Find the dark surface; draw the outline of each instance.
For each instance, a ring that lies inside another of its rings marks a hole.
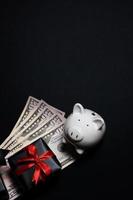
[[[5,200],[9,198],[8,192],[5,186],[1,177],[0,178],[0,195],[1,199]]]
[[[6,165],[6,161],[5,157],[9,152],[9,150],[1,149],[0,150],[0,166]]]
[[[19,116],[29,95],[32,95],[38,98],[42,98],[50,104],[59,108],[65,111],[67,115],[71,112],[74,103],[79,102],[86,107],[96,111],[102,115],[106,122],[107,126],[106,135],[102,144],[97,148],[95,152],[89,151],[82,159],[63,171],[58,181],[44,187],[43,191],[30,196],[35,200],[50,199],[62,199],[66,198],[81,199],[85,198],[92,199],[120,199],[123,197],[128,200],[130,195],[132,195],[133,146],[133,132],[132,113],[133,95],[132,91],[133,67],[133,8],[131,4],[127,3],[112,3],[110,0],[108,4],[98,3],[88,3],[85,1],[75,3],[72,1],[59,2],[53,1],[18,1],[7,1],[0,6],[1,14],[1,39],[0,70],[1,79],[0,80],[1,91],[0,100],[1,109],[0,116],[1,121],[0,126],[0,143],[8,136]]]

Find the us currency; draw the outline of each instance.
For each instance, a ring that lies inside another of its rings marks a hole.
[[[7,149],[13,148],[14,144],[16,147],[17,142],[18,144],[18,139],[22,141],[24,137],[30,133],[31,131],[35,129],[41,125],[41,123],[44,123],[48,121],[55,113],[54,114],[53,110],[50,110],[50,108],[46,106],[44,111],[40,112],[40,114],[30,122],[28,126],[27,126],[23,129],[16,135],[14,136],[12,141],[10,143],[6,148]]]
[[[61,124],[55,129],[43,135],[42,138],[46,143],[52,151],[53,151],[61,165],[62,170],[63,169],[65,168],[74,162],[75,162],[76,159],[75,152],[69,151],[69,147],[67,148],[65,148],[66,143],[65,145],[63,142],[64,129],[64,125],[63,123]]]
[[[51,108],[52,109],[56,111],[58,113],[64,117],[65,116],[65,112],[62,111],[48,104]]]
[[[39,111],[40,113],[42,109],[43,111],[44,106],[48,106],[49,108],[50,109],[62,115],[63,117],[65,114],[65,113],[58,109],[51,106],[44,101],[42,100],[40,101],[36,99],[33,97],[29,97],[28,101],[21,116],[16,124],[11,133],[8,137],[4,142],[1,147],[4,149],[6,149],[10,144],[13,140],[14,137],[26,127],[29,126],[29,123],[34,120],[34,116],[36,118],[39,113]]]
[[[48,105],[47,106],[55,112],[59,113],[60,115],[65,116],[65,112],[63,112],[63,111],[52,106],[45,101],[43,100],[44,103]]]
[[[48,120],[51,116],[55,114],[55,112],[61,114],[62,118],[64,114],[65,113],[61,111],[53,107],[52,107],[44,101],[42,100],[41,99],[40,104],[35,111],[28,120],[16,129],[13,136],[10,140],[4,147],[4,148],[9,149],[13,148],[17,143],[17,142],[22,140],[26,135],[34,129],[36,128],[43,122],[44,125],[45,121],[49,121]],[[18,139],[19,137],[19,141]]]
[[[27,117],[32,110],[35,109],[38,104],[39,104],[40,100],[37,99],[31,96],[30,95],[25,106],[19,118],[14,127],[12,131],[22,123]]]
[[[10,171],[10,167],[6,166],[2,166],[1,168],[0,166],[1,175],[4,183],[8,192],[9,198],[9,200],[13,200],[19,197],[21,194],[19,190],[19,188],[18,184],[16,184],[12,176],[11,175]]]
[[[32,120],[28,127],[26,127],[22,130],[15,136],[13,137],[13,141],[5,148],[9,150],[10,150],[15,146],[22,141],[23,141],[24,138],[29,135],[29,133],[38,127],[41,126],[42,122],[44,124],[48,122],[50,120],[54,119],[54,116],[57,116],[59,119],[64,117],[58,114],[56,114],[46,106],[44,111],[40,113],[40,115],[35,118],[33,122]]]
[[[45,108],[45,107],[47,104],[43,101],[41,100],[36,108],[36,109],[33,110],[30,114],[27,119],[22,122],[20,126],[19,126],[14,130],[13,134],[9,139],[8,143],[5,144],[3,148],[4,149],[5,149],[12,143],[14,139],[14,134],[16,138],[17,134],[19,134],[20,130],[21,131],[28,126],[30,122],[34,120],[40,113],[42,113]]]
[[[27,119],[22,122],[20,126],[17,127],[14,131],[14,133],[7,144],[2,148],[7,149],[10,145],[15,146],[13,145],[17,143],[15,139],[15,138],[19,136],[26,130],[27,130],[27,133],[38,126],[43,120],[45,118],[47,118],[43,116],[45,116],[45,113],[47,117],[49,117],[55,113],[55,112],[60,114],[60,115],[64,116],[65,113],[58,109],[51,106],[44,101],[42,99],[38,104],[38,105],[31,113]],[[23,135],[25,134],[24,132]]]
[[[47,132],[49,132],[49,130],[54,130],[54,128],[63,122],[64,124],[65,118],[59,115],[60,114],[56,114],[52,117],[51,121],[50,119],[47,123],[42,123],[41,126],[31,132],[26,136],[24,138],[21,142],[11,149],[9,153],[7,154],[6,158],[7,158],[13,155],[19,151],[26,146],[30,144],[35,141]]]
[[[29,115],[31,111],[35,109],[39,102],[39,100],[31,96],[28,98],[28,99],[26,104],[22,112],[22,113],[19,118],[13,129],[10,134],[0,146],[0,148],[2,148],[7,144],[10,139],[14,134],[14,132],[15,128],[19,126],[25,119],[26,121],[26,119]]]
[[[39,139],[40,138],[42,138],[54,153],[56,156],[61,165],[62,169],[66,168],[68,166],[73,163],[76,159],[75,155],[69,151],[67,150],[69,149],[64,150],[63,145],[64,145],[63,142],[64,124],[64,122],[62,122],[51,129],[46,131],[39,131],[39,130],[33,134],[25,141],[24,141],[19,145],[11,151],[9,153],[6,157],[7,159],[16,153],[23,148]]]

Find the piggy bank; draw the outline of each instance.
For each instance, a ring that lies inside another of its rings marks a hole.
[[[63,141],[64,143],[69,142],[74,145],[77,152],[77,153],[81,154],[89,147],[96,144],[97,143],[101,140],[105,132],[105,123],[103,119],[100,115],[93,111],[88,109],[84,109],[82,105],[78,103],[76,103],[73,108],[73,112],[66,120],[64,126],[64,134]]]

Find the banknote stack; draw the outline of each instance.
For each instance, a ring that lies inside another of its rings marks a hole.
[[[50,105],[43,100],[39,100],[31,96],[30,96],[27,101],[25,106],[19,118],[14,127],[9,135],[5,140],[0,146],[1,149],[5,149],[10,151],[9,152],[6,156],[7,161],[12,155],[13,155],[28,145],[29,145],[34,142],[40,138],[44,140],[45,142],[54,153],[56,156],[61,165],[61,168],[64,169],[75,161],[75,157],[68,151],[62,148],[63,144],[62,142],[64,127],[65,117],[65,113],[62,111]],[[8,182],[7,177],[6,178],[7,187],[9,194],[9,200],[13,200],[19,196],[15,187],[13,186],[11,181]]]

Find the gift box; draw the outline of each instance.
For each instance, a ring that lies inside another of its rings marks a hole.
[[[17,175],[19,183],[21,185],[23,192],[29,190],[33,188],[41,182],[44,182],[52,177],[56,175],[60,172],[61,168],[60,164],[53,152],[50,149],[45,142],[41,139],[40,139],[28,146],[9,158],[8,161],[11,168],[15,175],[16,174]]]
[[[5,200],[9,199],[9,195],[6,187],[2,177],[3,169],[4,166],[6,166],[6,162],[5,157],[8,152],[8,151],[1,149],[0,150],[0,195],[1,199]]]

